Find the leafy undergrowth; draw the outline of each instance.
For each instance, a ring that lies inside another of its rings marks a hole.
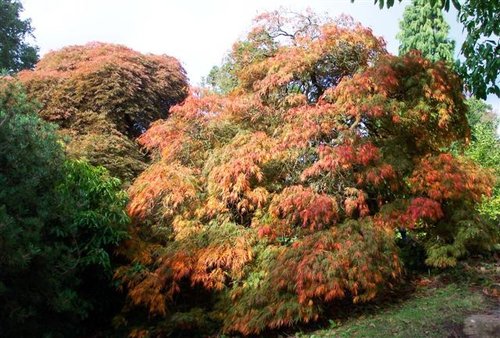
[[[328,328],[306,333],[296,333],[295,337],[305,338],[326,337],[465,337],[462,331],[462,327],[464,320],[469,314],[487,312],[499,306],[498,289],[500,279],[498,259],[496,262],[470,262],[461,264],[460,266],[445,273],[415,281],[416,287],[415,292],[407,299],[397,303],[374,305],[373,308],[346,319],[330,320]]]

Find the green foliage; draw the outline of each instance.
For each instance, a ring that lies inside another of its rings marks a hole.
[[[500,2],[488,0],[467,0],[463,1],[451,0],[451,2],[458,11],[458,20],[463,24],[464,28],[467,32],[467,36],[461,48],[461,53],[465,57],[465,61],[460,65],[460,71],[466,84],[467,90],[479,98],[486,99],[487,94],[494,94],[500,97],[500,89],[498,85],[498,77],[500,66],[500,50],[499,43],[500,21]],[[450,0],[429,0],[432,5],[438,4],[447,11],[450,9]],[[393,6],[395,0],[375,0],[379,5],[383,9],[385,5],[389,8]]]
[[[125,191],[121,190],[121,183],[119,179],[111,177],[104,167],[95,167],[83,160],[70,160],[65,163],[63,179],[56,188],[56,193],[60,202],[60,213],[67,217],[67,221],[59,227],[54,225],[50,230],[60,237],[77,236],[72,248],[80,257],[79,266],[84,267],[92,265],[100,266],[109,275],[111,271],[111,259],[106,249],[118,245],[120,241],[127,236],[125,226],[130,221],[124,209],[128,199]]]
[[[443,17],[441,5],[439,2],[432,3],[425,0],[413,0],[411,4],[406,7],[403,15],[403,19],[400,22],[400,31],[397,37],[400,42],[399,49],[399,55],[403,55],[414,49],[421,51],[423,56],[435,62],[441,60],[452,64],[454,61],[454,42],[448,38],[449,26]]]
[[[500,123],[498,116],[493,113],[491,107],[482,100],[472,98],[467,101],[468,107],[468,119],[471,126],[471,143],[465,150],[465,155],[484,167],[492,170],[496,178],[496,183],[491,197],[485,198],[479,208],[482,213],[494,221],[500,222],[500,141],[497,132]]]
[[[459,10],[459,20],[464,26],[468,34],[462,46],[461,51],[466,60],[460,66],[460,71],[464,78],[467,89],[469,91],[479,98],[485,99],[488,94],[494,94],[500,97],[500,89],[498,81],[498,76],[500,69],[500,14],[500,2],[487,0],[465,0]]]
[[[229,58],[223,62],[221,66],[214,66],[210,71],[207,77],[204,81],[204,85],[210,88],[216,92],[222,94],[226,94],[232,91],[237,85],[237,79],[234,75],[234,64]]]
[[[22,69],[26,69],[33,68],[38,59],[38,48],[29,44],[25,39],[32,36],[33,29],[29,19],[22,20],[19,16],[23,9],[21,2],[18,0],[0,0],[0,71],[4,70],[10,73],[14,73]]]
[[[35,107],[28,101],[23,91],[15,82],[2,80],[0,94],[0,186],[0,288],[0,336],[38,336],[42,335],[63,336],[84,334],[86,327],[81,324],[82,320],[92,315],[102,319],[109,315],[109,306],[97,305],[99,290],[109,289],[112,266],[111,253],[118,243],[125,238],[128,219],[124,209],[127,199],[117,179],[111,178],[103,168],[96,168],[83,161],[65,160],[62,143],[56,135],[55,127],[34,115]]]

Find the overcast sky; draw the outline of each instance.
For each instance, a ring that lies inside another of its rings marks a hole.
[[[386,41],[389,52],[396,54],[398,43],[395,37],[399,29],[399,23],[405,6],[409,1],[398,2],[390,9],[381,10],[370,0],[357,0],[353,3],[347,0],[172,0],[21,0],[25,10],[22,16],[31,18],[37,45],[41,54],[70,45],[84,44],[93,41],[98,41],[122,44],[143,53],[166,54],[176,57],[180,60],[187,72],[192,85],[199,84],[202,77],[207,75],[212,66],[220,64],[223,57],[237,39],[244,37],[254,18],[258,13],[283,7],[297,11],[310,8],[319,14],[335,17],[343,13],[348,14],[364,25],[372,28],[375,35],[382,36]],[[445,15],[451,27],[450,36],[457,41],[458,47],[463,40],[462,28],[456,21],[456,11],[452,10]],[[500,101],[496,99],[490,101],[498,112],[500,107]]]

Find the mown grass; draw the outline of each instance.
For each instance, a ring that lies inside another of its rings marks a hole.
[[[419,289],[407,300],[398,304],[393,304],[372,314],[359,316],[342,322],[330,321],[330,328],[307,333],[297,333],[296,337],[310,338],[323,337],[445,337],[460,336],[461,326],[466,316],[475,311],[485,310],[488,306],[488,302],[481,292],[461,284],[454,283],[441,287],[423,287]]]

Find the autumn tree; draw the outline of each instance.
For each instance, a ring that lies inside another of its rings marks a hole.
[[[317,320],[340,300],[360,303],[369,301],[398,281],[402,269],[394,239],[394,229],[406,228],[418,231],[427,250],[429,266],[451,266],[471,249],[486,248],[496,241],[495,227],[475,211],[475,204],[491,191],[491,175],[472,162],[442,151],[453,142],[464,142],[470,136],[459,78],[443,63],[434,63],[417,54],[396,57],[387,54],[383,40],[374,36],[370,30],[346,17],[323,22],[311,14],[294,15],[273,12],[260,15],[246,39],[235,44],[230,55],[235,86],[226,94],[193,89],[185,102],[172,108],[170,119],[155,122],[138,140],[153,156],[153,163],[136,180],[129,190],[128,212],[133,219],[132,238],[122,250],[131,262],[117,270],[116,276],[128,294],[129,305],[124,309],[122,321],[130,326],[132,336],[161,335],[174,331],[189,336],[189,330],[202,330],[206,334],[213,326],[226,333],[259,334],[264,331]],[[149,321],[147,326],[137,322],[141,309],[147,309]]]
[[[120,242],[127,237],[126,229],[129,222],[125,209],[127,198],[119,180],[110,176],[103,167],[95,167],[82,160],[68,160],[65,156],[61,141],[57,135],[55,126],[44,121],[36,115],[36,105],[27,100],[22,88],[12,80],[1,80],[0,85],[0,301],[0,337],[81,336],[90,334],[95,327],[110,319],[110,305],[114,307],[111,281],[115,249]],[[99,292],[109,291],[104,302]],[[92,317],[91,325],[84,325],[84,320]]]
[[[23,10],[23,6],[19,0],[0,0],[0,71],[5,71],[9,73],[14,73],[22,69],[26,69],[33,68],[38,59],[38,48],[28,43],[27,39],[32,36],[33,30],[29,19],[21,19],[20,14]]]
[[[411,4],[406,7],[403,14],[403,18],[400,22],[400,31],[397,37],[400,43],[399,48],[399,55],[403,55],[412,50],[420,50],[423,56],[433,61],[437,61],[442,60],[451,64],[454,62],[454,41],[449,39],[448,35],[449,31],[449,26],[443,17],[441,5],[439,2],[432,3],[424,0],[413,0]]]
[[[448,12],[451,3],[458,11],[458,21],[463,24],[464,30],[468,32],[465,40],[461,47],[461,54],[465,57],[465,61],[460,64],[460,72],[465,82],[468,91],[477,97],[483,99],[489,94],[500,96],[500,88],[498,85],[498,77],[500,66],[498,61],[500,52],[499,42],[500,26],[500,3],[497,1],[483,0],[429,0],[432,5],[438,4]],[[380,8],[388,7],[392,7],[395,1],[393,0],[375,0],[374,2],[379,4]]]
[[[184,71],[177,59],[167,56],[143,55],[123,46],[101,43],[91,43],[84,46],[72,46],[46,54],[33,70],[20,72],[18,77],[26,87],[30,97],[40,102],[42,106],[39,112],[41,118],[59,125],[61,134],[70,138],[67,148],[72,157],[85,158],[93,164],[105,166],[113,175],[129,181],[145,168],[144,157],[135,143],[135,138],[143,133],[152,121],[166,116],[169,107],[183,100],[187,94],[187,79]]]

